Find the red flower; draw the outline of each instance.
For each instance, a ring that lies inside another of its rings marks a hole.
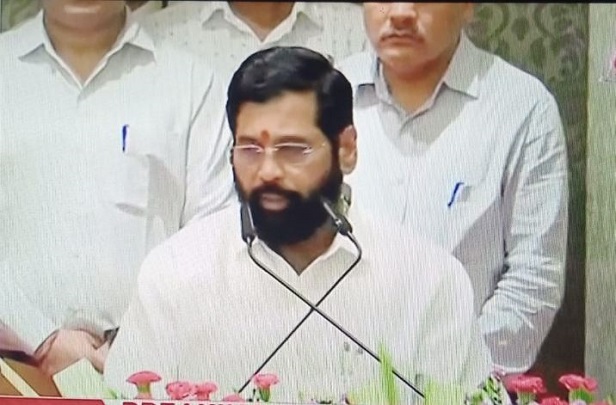
[[[253,379],[253,383],[255,384],[257,388],[261,390],[265,390],[269,389],[272,385],[277,384],[279,381],[277,375],[273,374],[257,374]]]
[[[553,397],[548,397],[543,399],[540,404],[541,405],[568,405],[568,402],[567,402],[563,400],[558,397],[552,396]]]
[[[558,381],[566,387],[569,391],[581,389],[591,392],[595,391],[598,386],[597,380],[589,377],[585,377],[573,374],[568,374],[560,377]]]
[[[222,402],[245,402],[246,400],[238,394],[237,393],[235,394],[228,395],[222,398]]]
[[[518,393],[528,393],[535,394],[542,393],[546,391],[544,386],[543,381],[540,377],[529,376],[525,375],[520,375],[507,382],[506,387],[508,391],[514,391]]]
[[[212,382],[206,382],[201,384],[197,384],[194,386],[196,398],[197,400],[210,401],[210,395],[215,392],[216,392],[218,388],[216,384]]]
[[[172,400],[182,400],[192,395],[194,395],[195,391],[195,386],[189,382],[181,381],[172,382],[167,384],[165,388],[167,393]]]

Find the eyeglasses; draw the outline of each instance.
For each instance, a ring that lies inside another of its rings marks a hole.
[[[291,165],[300,165],[305,164],[313,152],[325,146],[328,143],[325,141],[315,147],[304,143],[282,143],[269,147],[265,147],[255,144],[235,145],[232,150],[234,159],[241,161],[242,164],[255,165],[261,163],[266,152],[270,151],[275,159],[280,163]]]

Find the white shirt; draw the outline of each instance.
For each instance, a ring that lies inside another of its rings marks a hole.
[[[347,3],[310,2],[296,2],[289,16],[283,21],[262,41],[257,36],[245,22],[235,15],[226,1],[197,2],[187,1],[168,8],[144,20],[144,25],[157,38],[169,41],[204,57],[212,64],[225,86],[243,60],[256,51],[274,46],[303,46],[322,53],[338,61],[352,54],[366,49],[367,42],[363,25],[362,8],[356,5]]]
[[[0,32],[13,28],[35,16],[42,9],[40,0],[0,0],[2,7],[2,15],[0,21]],[[139,20],[150,14],[157,12],[163,8],[162,0],[150,0],[132,12],[133,18]],[[168,7],[175,5],[179,2],[172,1],[168,3]]]
[[[526,371],[532,364],[560,304],[564,285],[568,202],[566,147],[557,105],[553,97],[538,80],[493,55],[477,49],[464,34],[459,46],[444,76],[431,99],[414,114],[409,115],[392,101],[374,55],[370,53],[354,55],[341,64],[341,70],[353,84],[355,101],[354,119],[358,134],[358,167],[348,179],[355,199],[365,205],[368,211],[385,215],[400,224],[406,224],[423,236],[433,239],[461,261],[470,276],[475,292],[475,307],[480,316],[480,323],[497,365],[509,372]]]
[[[163,9],[163,5],[162,1],[158,0],[150,0],[136,9],[132,11],[133,17],[139,20],[142,20],[148,16],[154,13],[158,12]]]
[[[160,374],[164,380],[154,388],[155,398],[166,398],[164,384],[178,379],[195,382],[214,381],[219,387],[220,398],[239,388],[311,308],[252,263],[240,234],[239,204],[188,226],[153,251],[144,262],[138,281],[138,291],[123,320],[106,362],[105,377],[109,386],[132,398],[136,389],[124,381],[136,371],[150,370]],[[489,374],[491,365],[488,350],[481,338],[473,311],[472,287],[460,263],[441,248],[384,223],[373,223],[352,205],[348,215],[355,235],[363,249],[363,258],[319,307],[377,354],[381,343],[390,354],[395,367],[412,382],[418,374],[446,381],[456,381],[471,389]],[[282,382],[274,388],[272,402],[291,402],[340,397],[344,393],[358,392],[380,382],[378,363],[317,314],[313,313],[261,372],[275,372]],[[338,235],[328,250],[309,265],[299,276],[286,261],[257,239],[254,249],[256,257],[309,300],[316,303],[357,257],[357,250],[348,239]],[[397,381],[403,403],[412,403],[415,398],[411,390]],[[373,398],[360,403],[384,403]]]
[[[0,36],[0,213],[0,321],[22,339],[20,350],[30,353],[56,328],[82,328],[99,335],[105,330],[116,326],[129,301],[139,266],[148,251],[192,219],[215,212],[233,199],[234,193],[228,154],[231,140],[224,116],[224,94],[213,78],[212,70],[188,54],[154,45],[149,36],[131,19],[115,45],[83,85],[55,52],[44,29],[42,13],[21,27]]]

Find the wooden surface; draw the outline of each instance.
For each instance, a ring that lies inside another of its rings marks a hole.
[[[2,357],[3,361],[25,381],[39,396],[56,397],[61,397],[51,377],[48,376],[43,373],[36,367],[26,362],[6,357]],[[14,395],[21,396],[19,392],[4,376],[0,375],[0,395]]]
[[[5,377],[0,374],[0,395],[2,395],[19,396],[20,394],[10,383]]]

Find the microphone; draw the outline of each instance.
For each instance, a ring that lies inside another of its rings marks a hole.
[[[256,237],[256,232],[253,221],[251,212],[249,206],[247,202],[242,202],[240,210],[241,232],[241,236],[243,241],[249,246],[251,246]]]
[[[248,203],[244,201],[240,210],[242,239],[247,243],[249,257],[258,267],[310,307],[309,311],[253,373],[251,377],[242,385],[237,393],[241,393],[249,384],[253,376],[259,373],[304,323],[313,312],[317,313],[378,362],[382,363],[380,357],[334,320],[322,311],[318,307],[356,266],[362,258],[363,252],[360,245],[352,233],[352,226],[343,215],[338,214],[327,199],[321,198],[323,207],[334,223],[338,232],[349,238],[357,250],[358,256],[350,266],[335,282],[318,301],[314,304],[281,278],[254,256],[253,245],[257,235]],[[396,369],[392,368],[392,373],[401,381],[421,398],[426,397],[410,381],[399,373]],[[346,202],[350,202],[350,196]]]

